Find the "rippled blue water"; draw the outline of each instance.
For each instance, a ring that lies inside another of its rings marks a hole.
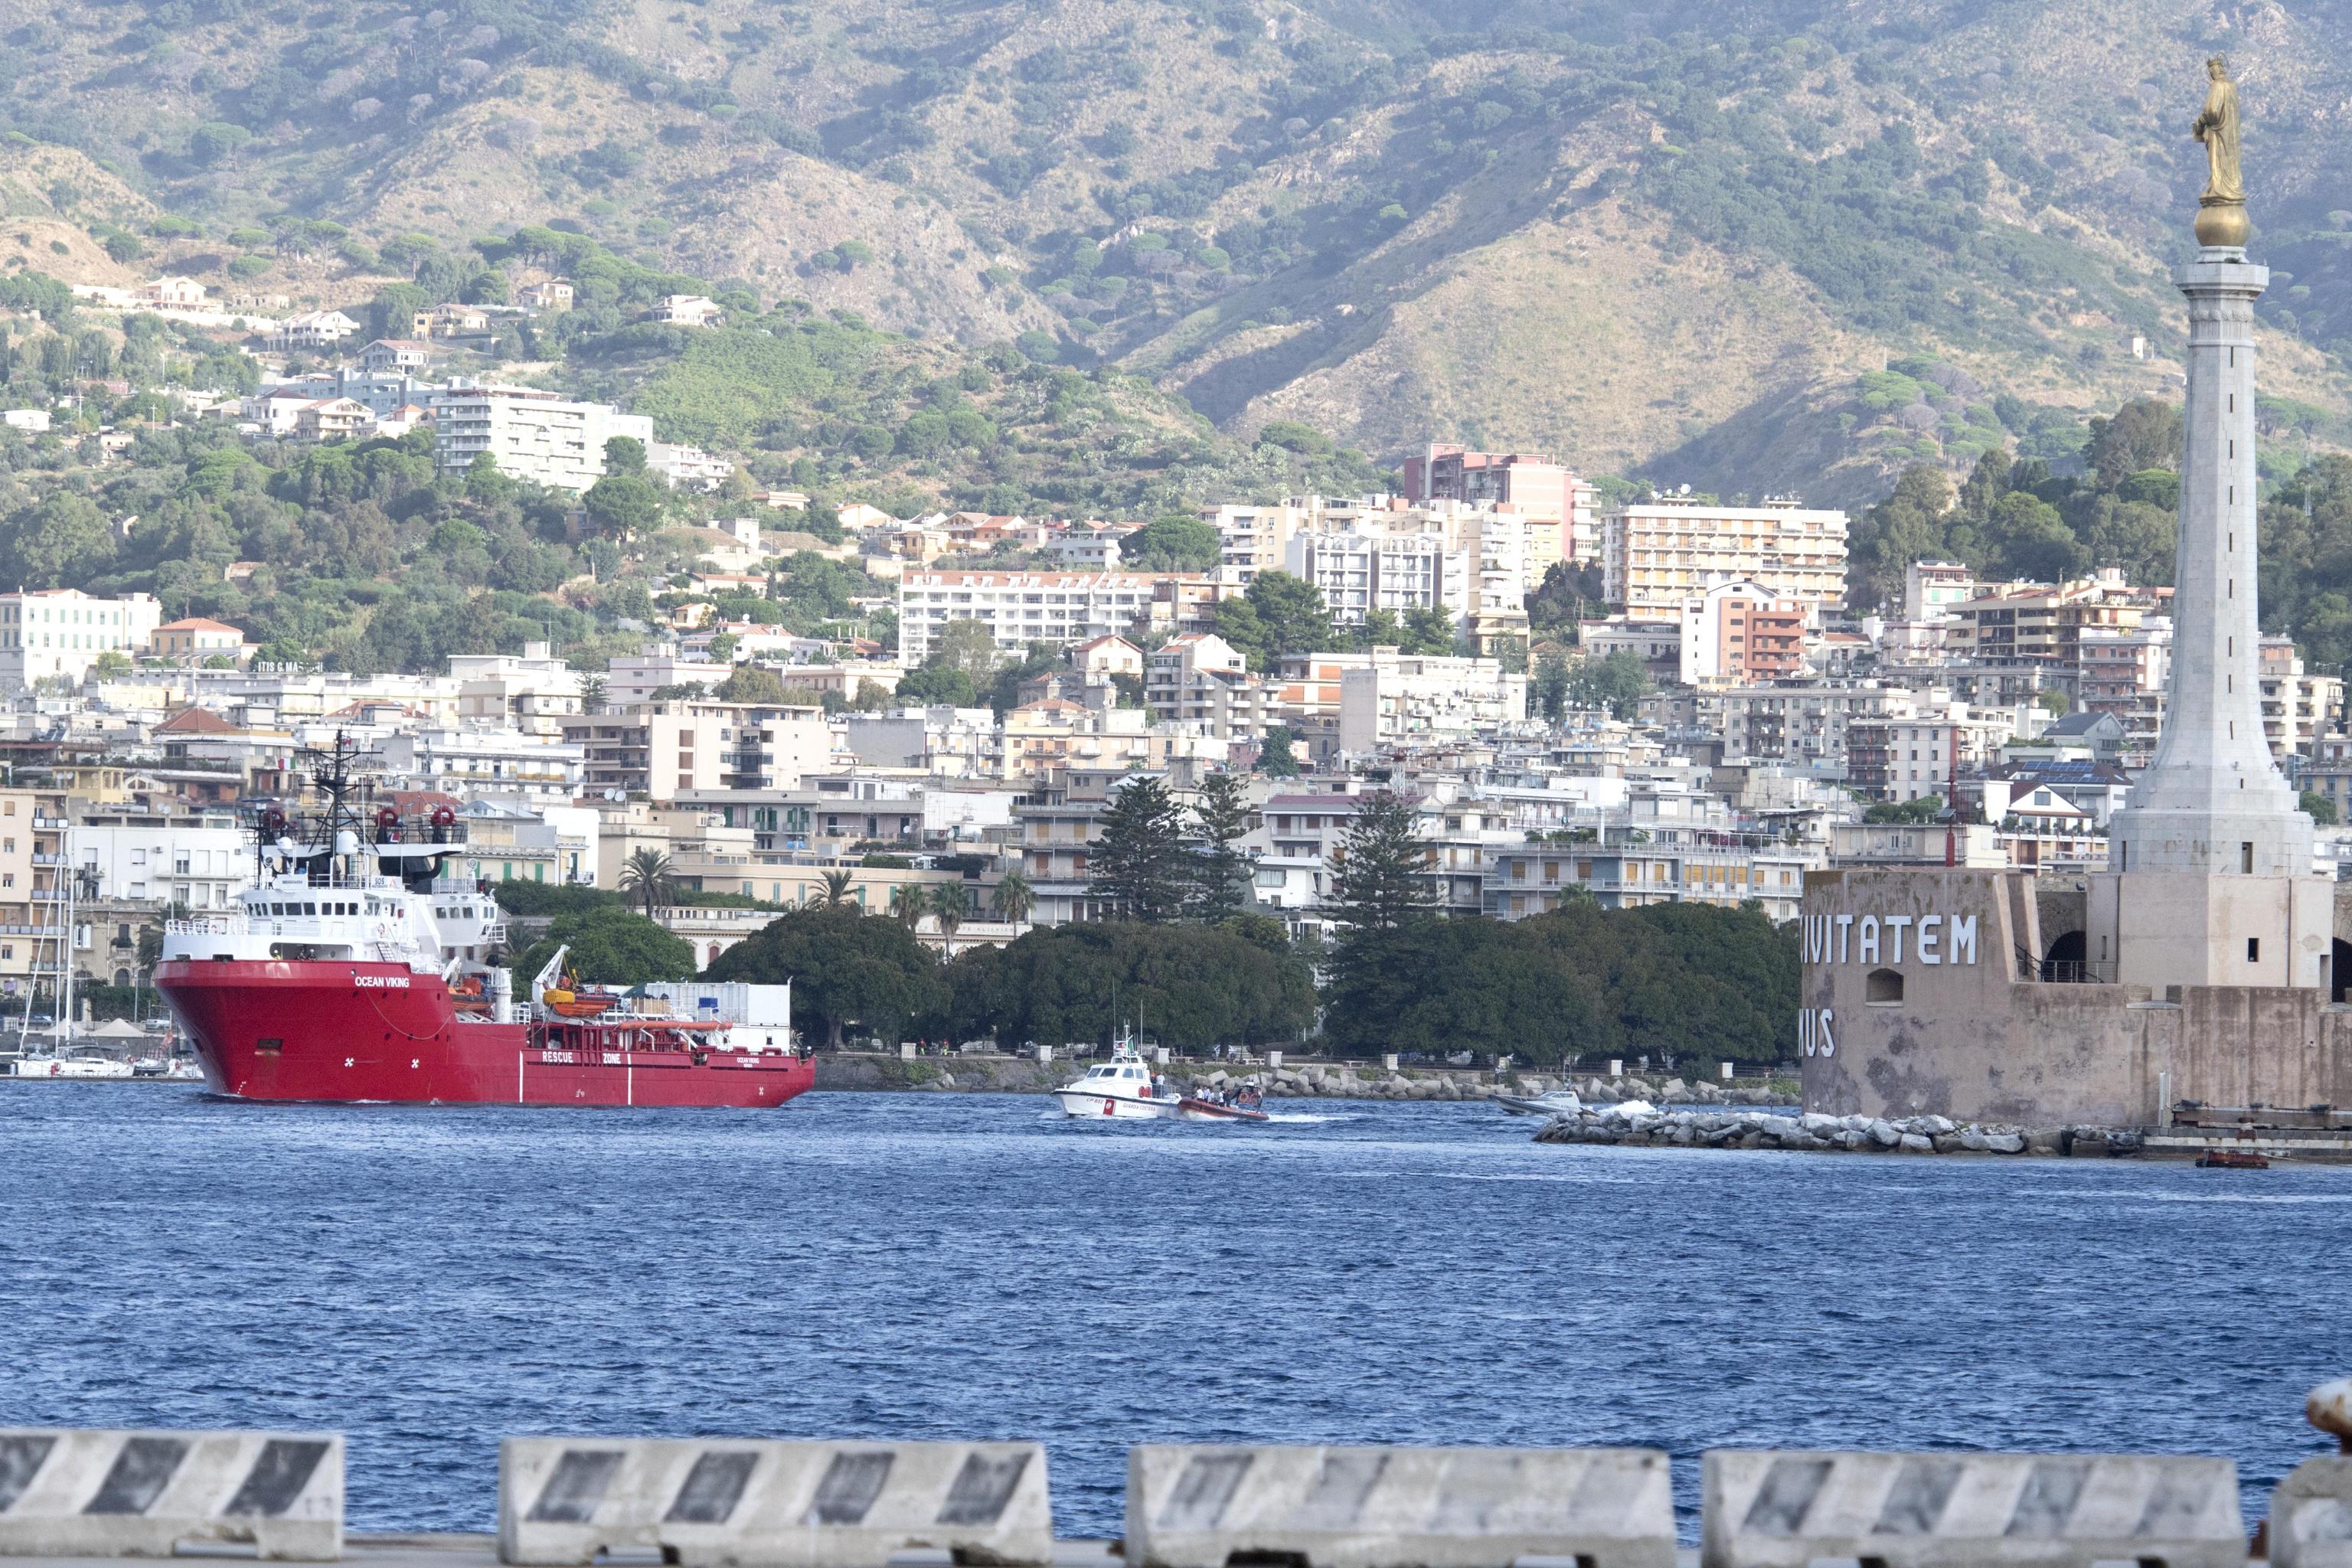
[[[2178,1164],[1875,1158],[1532,1146],[1529,1123],[1474,1104],[1339,1105],[1268,1128],[1064,1124],[1037,1098],[830,1094],[753,1112],[237,1106],[177,1088],[98,1084],[0,1087],[2,1424],[311,1426],[348,1431],[354,1528],[488,1528],[498,1437],[521,1432],[1044,1439],[1062,1533],[1116,1535],[1129,1443],[1194,1439],[1664,1446],[1687,1507],[1701,1449],[1718,1445],[2217,1451],[2240,1460],[2251,1502],[2319,1441],[2298,1419],[2305,1388],[2352,1370],[2351,1170],[2200,1171]]]

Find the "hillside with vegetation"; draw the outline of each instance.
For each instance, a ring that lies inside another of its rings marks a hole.
[[[465,282],[487,299],[532,270],[505,248],[532,228],[590,239],[621,266],[740,299],[737,331],[812,321],[890,335],[874,382],[856,364],[828,366],[845,409],[817,407],[802,366],[768,363],[788,389],[720,408],[712,390],[774,348],[620,338],[552,367],[521,351],[518,369],[631,388],[704,437],[782,464],[826,458],[793,436],[903,429],[940,382],[1021,362],[1084,374],[1085,406],[1031,382],[1005,413],[1041,441],[1101,447],[1174,489],[1271,479],[1259,432],[1306,426],[1386,464],[1425,437],[1557,450],[1590,472],[1862,502],[1920,461],[1960,476],[1988,446],[2078,445],[2084,419],[2178,387],[2178,305],[2164,273],[2182,255],[2202,162],[2185,134],[2206,53],[2226,48],[2244,85],[2258,250],[2277,270],[2263,315],[2276,436],[2333,446],[2344,437],[2352,323],[2352,202],[2341,191],[2347,15],[2312,1],[2215,11],[2180,0],[2061,0],[2038,7],[1918,0],[1861,10],[1809,0],[1720,8],[1540,0],[1464,12],[1426,0],[1297,5],[1273,0],[1053,0],[940,8],[893,0],[751,5],[751,0],[365,0],[338,7],[212,0],[68,8],[0,5],[0,267],[107,282],[168,268],[294,302],[363,306],[386,289]],[[987,460],[972,488],[1010,497],[1069,455],[1031,451]],[[881,479],[921,489],[976,448],[918,437],[929,454]]]

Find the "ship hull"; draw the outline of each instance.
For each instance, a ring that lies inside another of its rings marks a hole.
[[[645,1047],[662,1035],[659,1024],[578,1020],[500,1024],[460,1016],[442,979],[399,964],[348,962],[167,960],[155,970],[154,984],[195,1048],[211,1091],[236,1098],[268,1100],[744,1108],[780,1105],[812,1088],[814,1065],[807,1058],[781,1053]]]

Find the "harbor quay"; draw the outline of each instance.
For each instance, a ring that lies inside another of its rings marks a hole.
[[[1906,1568],[2092,1568],[2116,1562],[2168,1568],[2332,1567],[2344,1562],[2352,1512],[2352,1378],[2312,1389],[2303,1415],[2338,1451],[2309,1456],[2251,1510],[2233,1459],[2216,1455],[1711,1449],[1700,1454],[1696,1550],[1682,1542],[1673,1500],[1674,1458],[1659,1447],[1423,1447],[1402,1446],[1146,1444],[1128,1449],[1123,1534],[1112,1542],[1055,1539],[1046,1450],[1037,1442],[803,1440],[539,1436],[505,1438],[499,1451],[495,1534],[345,1532],[346,1448],[333,1432],[0,1429],[0,1556],[56,1564],[187,1554],[410,1568],[654,1563],[730,1568],[866,1568],[941,1563],[1041,1568],[1119,1563],[1138,1568],[1804,1568],[1829,1559]]]
[[[1171,1056],[1152,1068],[1177,1089],[1251,1084],[1270,1098],[1453,1101],[1534,1097],[1566,1089],[1591,1102],[1650,1102],[1700,1106],[1795,1106],[1797,1081],[1790,1076],[1706,1082],[1664,1073],[1628,1072],[1622,1059],[1595,1072],[1506,1066],[1499,1070],[1405,1065],[1399,1059],[1320,1060],[1270,1049],[1253,1060],[1221,1063]],[[820,1053],[815,1058],[817,1091],[906,1090],[934,1092],[1044,1092],[1058,1087],[1073,1070],[1066,1060],[999,1055],[927,1056],[885,1052]]]

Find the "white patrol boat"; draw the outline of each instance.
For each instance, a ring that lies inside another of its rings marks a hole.
[[[1170,1118],[1176,1114],[1178,1097],[1156,1095],[1150,1068],[1130,1045],[1120,1043],[1110,1060],[1089,1067],[1084,1077],[1053,1092],[1066,1115],[1073,1118],[1143,1120]]]

